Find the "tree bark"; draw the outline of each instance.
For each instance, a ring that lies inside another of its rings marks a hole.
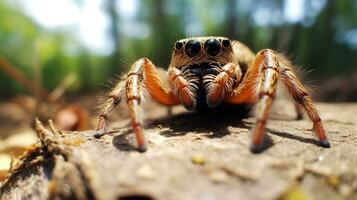
[[[249,152],[250,135],[249,131],[254,124],[253,118],[237,117],[237,111],[196,114],[174,110],[174,116],[151,120],[146,127],[146,135],[148,143],[148,152],[140,153],[136,151],[134,138],[130,128],[120,123],[112,127],[116,132],[96,140],[93,136],[97,131],[65,132],[56,130],[50,123],[46,126],[38,121],[36,128],[41,141],[17,161],[8,177],[0,186],[0,199],[121,199],[239,199],[290,199],[294,197],[300,199],[357,199],[357,118],[355,114],[357,104],[318,104],[319,108],[332,145],[330,149],[320,148],[307,120],[294,121],[293,107],[277,107],[277,111],[272,113],[266,132],[268,136],[266,142],[267,149],[258,155]]]

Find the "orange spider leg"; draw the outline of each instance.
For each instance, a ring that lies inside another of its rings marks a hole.
[[[221,71],[217,76],[213,76],[209,75],[209,77],[205,78],[204,77],[204,82],[208,82],[209,84],[207,88],[207,105],[211,107],[214,107],[220,103],[220,102],[224,97],[226,93],[231,91],[233,86],[235,82],[239,82],[241,78],[242,74],[241,70],[240,70],[239,66],[233,63],[229,63],[222,67]]]
[[[133,64],[130,71],[126,76],[126,80],[119,82],[117,85],[109,95],[109,98],[100,113],[98,125],[98,130],[104,130],[106,133],[106,127],[105,122],[114,106],[118,104],[121,100],[125,92],[126,101],[130,112],[131,122],[132,127],[135,134],[138,146],[138,150],[142,152],[146,150],[145,140],[142,129],[142,119],[140,106],[141,102],[144,97],[145,90],[147,90],[153,99],[164,105],[170,106],[179,104],[179,102],[173,94],[168,89],[164,87],[155,67],[151,61],[145,58],[139,60]]]
[[[321,121],[313,104],[305,89],[296,76],[288,67],[279,65],[280,63],[274,51],[270,50],[263,50],[258,53],[246,75],[246,80],[243,80],[245,83],[230,94],[226,95],[225,101],[229,103],[252,103],[258,101],[256,112],[256,124],[252,131],[252,142],[251,151],[255,153],[261,151],[264,137],[264,131],[270,108],[274,98],[277,86],[278,79],[281,78],[284,84],[297,103],[305,109],[309,117],[313,122],[315,131],[319,139],[321,146],[326,147],[330,146],[328,142],[327,137],[323,128]]]
[[[256,124],[252,131],[252,141],[251,152],[257,152],[261,151],[261,149],[264,137],[264,132],[269,113],[276,91],[279,73],[278,68],[279,64],[277,60],[270,51],[263,51],[258,54],[259,59],[253,63],[253,67],[260,68],[261,78],[258,84],[258,96],[259,100],[256,109],[255,118],[256,116]]]
[[[317,135],[321,146],[328,148],[330,147],[327,136],[323,127],[321,120],[317,111],[314,106],[310,97],[307,92],[307,91],[296,76],[291,70],[289,67],[282,65],[281,68],[281,78],[289,92],[293,97],[296,102],[306,110],[307,114],[309,117],[313,122],[313,128]]]
[[[161,104],[167,106],[172,106],[180,104],[180,102],[176,97],[168,88],[164,87],[163,81],[158,74],[156,67],[147,59],[144,60],[148,63],[144,66],[145,76],[145,84],[146,88],[149,92],[152,98]]]
[[[237,88],[236,88],[231,92],[226,94],[223,100],[225,102],[231,104],[240,104],[245,103],[252,104],[256,102],[257,102],[258,98],[256,94],[257,82],[260,71],[258,63],[262,63],[262,57],[256,57],[254,61],[248,69],[243,79]]]

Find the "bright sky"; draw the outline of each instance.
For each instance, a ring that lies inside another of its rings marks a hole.
[[[64,28],[70,29],[83,43],[86,46],[93,52],[101,54],[109,54],[113,49],[113,45],[109,43],[111,42],[110,37],[108,37],[109,21],[105,12],[105,0],[84,0],[80,3],[76,3],[72,0],[23,0],[17,2],[24,7],[25,12],[36,20],[41,25],[49,29]],[[118,0],[118,8],[120,13],[130,20],[135,14],[138,7],[138,0]]]
[[[284,12],[285,19],[290,22],[297,22],[303,19],[304,15],[304,7],[303,9],[304,1],[306,0],[287,0],[285,5]]]

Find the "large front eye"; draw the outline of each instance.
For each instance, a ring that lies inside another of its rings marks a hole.
[[[229,47],[231,44],[230,40],[226,39],[225,38],[222,42],[223,46],[225,47]]]
[[[178,50],[182,48],[183,47],[183,43],[179,41],[178,40],[175,44],[175,49]]]
[[[220,42],[218,40],[214,39],[210,39],[206,41],[204,45],[205,51],[206,51],[208,55],[215,56],[219,53],[221,49],[220,46]]]
[[[190,40],[186,43],[185,47],[185,51],[188,56],[191,57],[198,55],[199,51],[200,53],[201,47],[200,42],[196,40]]]

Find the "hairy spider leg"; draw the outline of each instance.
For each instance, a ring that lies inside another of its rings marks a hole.
[[[106,120],[107,120],[110,113],[113,109],[114,107],[120,103],[125,91],[125,80],[120,80],[119,82],[114,88],[108,95],[109,97],[103,105],[100,111],[98,123],[97,130],[104,130],[105,133],[106,131]]]
[[[276,57],[270,55],[270,51],[262,51],[257,57],[252,66],[260,68],[260,72],[261,76],[258,85],[258,97],[259,99],[257,104],[255,116],[256,120],[256,124],[252,131],[252,140],[251,151],[256,152],[260,151],[260,148],[263,142],[264,136],[264,132],[269,113],[276,91],[278,81],[278,77],[279,73],[278,70],[279,64]]]
[[[264,137],[264,131],[269,112],[271,106],[276,92],[278,79],[282,80],[284,84],[296,102],[304,108],[310,118],[313,122],[314,131],[315,131],[319,139],[320,145],[323,147],[330,147],[330,146],[319,116],[306,90],[297,77],[290,69],[289,67],[281,64],[276,53],[271,50],[267,49],[259,52],[247,72],[245,79],[231,94],[226,95],[224,100],[229,103],[252,103],[257,102],[255,117],[256,117],[256,124],[252,131],[252,138],[251,151],[256,153],[261,151]]]
[[[313,128],[317,135],[318,136],[320,145],[324,147],[329,148],[330,146],[328,139],[322,124],[321,119],[315,107],[312,102],[312,100],[308,94],[307,90],[305,88],[294,73],[292,72],[290,67],[283,65],[281,65],[281,70],[280,77],[284,83],[289,92],[293,97],[296,103],[305,109],[306,112],[309,118],[312,120],[313,124]]]
[[[118,104],[125,95],[126,99],[126,102],[130,112],[131,124],[136,137],[136,139],[138,146],[138,150],[142,152],[146,150],[146,146],[142,128],[141,103],[145,95],[145,91],[147,91],[153,99],[162,104],[167,106],[171,106],[179,104],[178,100],[168,88],[164,87],[163,80],[161,80],[156,68],[152,62],[148,59],[144,58],[138,60],[132,65],[130,70],[123,81],[120,81],[114,89],[110,92],[109,97],[104,106],[100,112],[97,130],[104,130],[106,133],[106,125],[105,123],[114,106]]]

